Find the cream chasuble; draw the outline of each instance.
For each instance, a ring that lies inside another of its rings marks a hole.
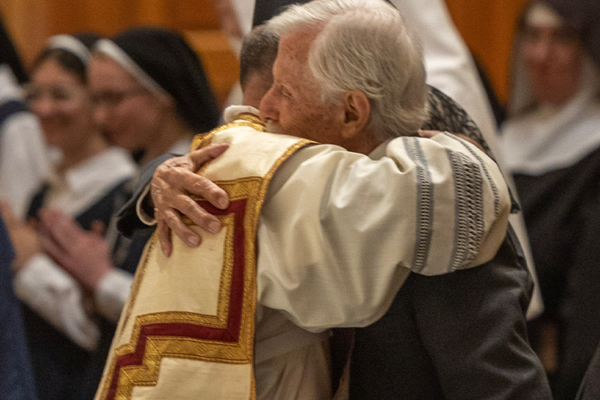
[[[258,218],[270,179],[281,163],[298,149],[310,143],[306,140],[285,136],[264,134],[264,127],[257,117],[247,114],[235,121],[194,140],[193,149],[208,145],[217,134],[221,143],[244,143],[230,148],[227,152],[240,152],[244,157],[231,157],[232,162],[224,161],[207,164],[201,173],[224,189],[230,197],[230,207],[224,211],[211,207],[205,200],[199,200],[203,207],[220,218],[225,227],[216,235],[203,234],[203,245],[192,250],[173,235],[173,255],[167,259],[159,249],[156,234],[149,242],[141,259],[129,299],[121,316],[96,399],[179,399],[198,399],[198,392],[205,399],[252,399],[256,398],[253,366],[256,297],[256,235]]]

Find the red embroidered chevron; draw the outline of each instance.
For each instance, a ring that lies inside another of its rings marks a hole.
[[[225,215],[234,214],[233,251],[233,265],[227,324],[227,329],[213,328],[194,324],[180,323],[161,323],[142,326],[135,349],[133,353],[123,355],[118,357],[107,397],[108,400],[114,400],[117,392],[120,372],[122,368],[129,366],[141,366],[145,357],[147,339],[154,336],[168,336],[184,338],[209,340],[219,342],[235,343],[239,340],[243,309],[245,269],[245,239],[244,222],[246,214],[247,199],[231,201],[227,210],[221,210],[211,206],[208,202],[203,202],[202,207],[214,215]]]

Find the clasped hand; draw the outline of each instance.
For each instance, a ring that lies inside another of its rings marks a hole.
[[[172,253],[171,230],[190,247],[197,247],[203,239],[182,221],[182,215],[187,216],[196,225],[212,233],[217,233],[221,228],[221,224],[218,218],[204,210],[192,197],[201,196],[218,209],[226,209],[230,203],[226,192],[208,179],[196,173],[207,162],[221,155],[230,146],[226,145],[212,145],[166,161],[157,168],[153,176],[150,188],[159,238],[163,253],[168,257]]]

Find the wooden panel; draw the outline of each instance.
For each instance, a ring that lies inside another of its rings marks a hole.
[[[170,19],[169,22],[170,26],[176,27],[182,30],[218,30],[220,26],[219,16],[213,2],[221,0],[178,0],[176,1],[170,0],[169,5],[168,14]]]
[[[44,1],[32,0],[2,0],[0,3],[0,10],[3,16],[4,22],[25,64],[30,63],[47,38],[47,19],[44,17],[48,14],[47,5]]]
[[[482,62],[495,89],[501,102],[505,102],[508,97],[509,60],[515,26],[521,9],[527,0],[446,0],[447,6],[458,29],[474,55]]]
[[[136,9],[134,22],[135,24],[150,25],[155,25],[166,26],[168,19],[168,5],[166,0],[137,0],[135,5],[135,9]]]
[[[185,31],[184,35],[200,56],[202,62],[220,106],[222,107],[226,100],[233,85],[239,79],[239,63],[235,55],[230,46],[228,38],[218,30],[214,31]]]
[[[67,33],[90,30],[105,35],[111,35],[133,24],[136,13],[135,2],[131,1],[116,0],[90,1],[91,0],[74,2],[71,0],[46,0],[49,4],[49,17],[48,15],[49,27],[48,34]]]
[[[86,0],[86,1],[79,0],[82,4],[81,13],[77,18],[80,22],[79,30],[91,30],[107,36],[113,35],[126,28],[132,25],[135,17],[136,10],[134,1],[111,0],[93,1]]]

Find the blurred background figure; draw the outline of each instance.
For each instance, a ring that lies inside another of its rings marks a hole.
[[[169,30],[155,27],[135,27],[127,30],[110,39],[102,39],[95,44],[89,69],[89,84],[94,103],[90,111],[94,124],[108,141],[135,156],[139,166],[167,152],[186,153],[195,134],[211,131],[218,123],[219,111],[199,59],[181,35]],[[133,276],[150,231],[141,232],[130,240],[118,235],[114,225],[102,220],[108,227],[105,239],[97,232],[90,232],[88,227],[67,210],[56,207],[52,210],[42,210],[40,224],[44,237],[42,248],[75,284],[71,286],[84,296],[85,304],[91,307],[87,312],[93,316],[90,324],[79,323],[73,312],[62,312],[69,324],[81,327],[80,344],[93,345],[94,351],[89,353],[82,371],[80,390],[69,392],[78,399],[91,399],[95,394],[119,317],[130,289]],[[108,216],[109,221],[118,209],[114,200]],[[131,185],[123,185],[124,197],[129,197]],[[115,168],[114,163],[108,162],[106,168]]]
[[[0,339],[0,398],[8,400],[36,400],[34,381],[21,312],[20,305],[13,291],[12,282],[12,272],[11,265],[15,258],[15,255],[6,226],[2,218],[0,217]]]
[[[98,39],[93,34],[83,34],[76,36],[62,35],[51,37],[46,48],[40,52],[31,69],[31,81],[25,86],[29,106],[40,122],[47,142],[55,151],[53,162],[54,172],[47,175],[44,184],[37,190],[28,207],[28,218],[37,220],[42,209],[51,208],[72,216],[83,229],[95,230],[97,235],[101,235],[114,213],[119,198],[124,196],[126,182],[134,176],[135,166],[127,152],[109,145],[93,118],[93,101],[87,85],[87,68],[90,58],[89,48]],[[36,231],[33,226],[12,224],[9,228],[17,254],[17,259],[13,266],[15,272],[14,283],[15,291],[23,303],[25,328],[32,359],[37,390],[41,399],[80,399],[80,389],[85,384],[84,375],[91,354],[96,348],[100,333],[89,307],[87,296],[72,277],[60,268],[52,258],[43,252],[43,230]],[[10,219],[10,211],[5,211],[5,218]]]
[[[19,218],[23,217],[29,198],[34,190],[40,185],[44,176],[51,168],[47,151],[38,121],[29,111],[26,104],[19,84],[25,83],[28,79],[25,70],[0,17],[0,198],[5,199]]]
[[[90,83],[96,102],[96,119],[111,142],[130,151],[141,165],[167,152],[186,153],[194,135],[209,131],[218,124],[219,110],[198,57],[179,33],[160,28],[141,27],[127,30],[109,40],[101,40],[96,47],[90,71]]]
[[[19,84],[27,83],[28,75],[10,36],[4,24],[2,16],[0,14],[0,64],[5,64],[10,68],[18,83]]]
[[[45,148],[39,126],[35,118],[28,112],[18,84],[27,81],[27,74],[0,17],[0,197],[4,198],[0,207],[7,207],[7,200],[15,207],[20,206],[19,212],[22,213],[27,195],[41,180],[42,174],[46,172],[47,162],[45,155]],[[20,305],[13,291],[12,278],[12,264],[15,258],[15,253],[4,221],[0,216],[0,398],[8,400],[35,400],[36,396],[32,370],[24,329]],[[20,170],[18,178],[15,173]]]
[[[7,400],[36,400],[33,377],[28,349],[26,345],[24,329],[19,302],[14,294],[12,286],[12,274],[11,265],[14,259],[15,255],[6,226],[2,218],[0,217],[0,338],[0,398]]]
[[[504,160],[513,174],[523,210],[545,306],[544,315],[530,324],[530,338],[549,372],[556,399],[573,399],[586,368],[600,339],[600,269],[597,264],[600,257],[600,128],[600,46],[597,23],[600,19],[600,4],[593,0],[567,1],[561,0],[534,1],[528,5],[520,22],[514,51],[512,95],[508,106],[509,118],[502,129],[502,145]]]

